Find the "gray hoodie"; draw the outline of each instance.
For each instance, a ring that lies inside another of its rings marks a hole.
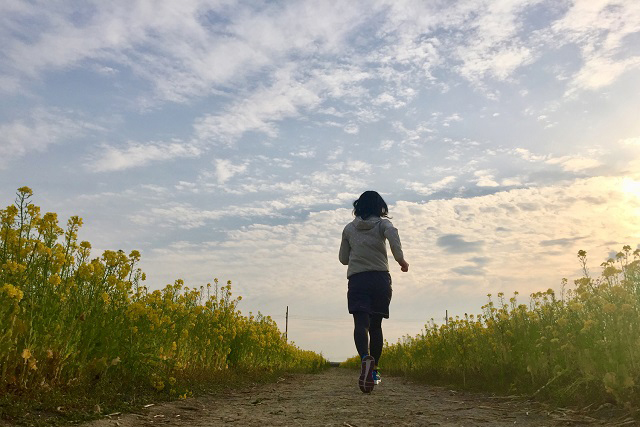
[[[386,240],[388,240],[395,260],[400,261],[404,259],[398,231],[389,220],[378,217],[371,217],[366,220],[357,217],[343,229],[339,258],[341,263],[348,266],[347,277],[360,272],[369,271],[389,271],[389,267],[386,246]]]

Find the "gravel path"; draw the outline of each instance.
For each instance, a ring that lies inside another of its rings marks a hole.
[[[539,404],[516,398],[496,398],[482,394],[452,391],[445,388],[421,385],[398,377],[383,377],[383,382],[369,395],[361,393],[357,385],[358,372],[339,368],[332,368],[320,374],[303,374],[284,377],[277,383],[230,391],[222,395],[201,397],[151,406],[136,414],[114,415],[84,425],[85,427],[192,426],[339,426],[343,427],[388,426],[527,426],[628,425],[624,423],[609,424],[574,412],[557,410],[549,411]]]

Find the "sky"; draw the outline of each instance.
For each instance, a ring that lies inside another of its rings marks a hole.
[[[490,294],[519,292],[519,302],[528,303],[528,295],[581,277],[576,251],[586,249],[592,274],[599,275],[601,262],[627,245],[637,248],[640,241],[640,7],[638,0],[283,1],[29,1],[3,0],[0,5],[0,203],[11,204],[18,186],[32,187],[36,204],[65,220],[75,214],[85,219],[79,238],[92,242],[94,257],[106,249],[140,250],[149,289],[159,289],[179,278],[195,288],[217,279],[232,281],[234,295],[242,295],[241,311],[271,315],[284,331],[286,310],[289,306],[289,339],[336,362],[356,354],[346,304],[346,268],[337,261],[342,229],[352,219],[351,204],[365,190],[376,190],[386,199],[411,269],[404,274],[392,259],[393,295],[390,318],[382,324],[388,342],[419,333],[430,319],[480,312]]]

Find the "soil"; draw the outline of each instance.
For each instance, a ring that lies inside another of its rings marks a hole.
[[[102,419],[85,424],[84,427],[201,426],[338,426],[343,427],[390,426],[528,426],[637,425],[633,420],[620,418],[609,420],[597,419],[582,413],[563,409],[550,409],[538,403],[515,397],[498,397],[480,393],[462,392],[417,383],[398,377],[385,376],[371,394],[362,394],[357,385],[358,371],[340,368],[332,368],[319,374],[297,374],[279,378],[277,383],[249,387],[214,396],[205,396],[149,406],[138,413],[128,414],[111,414]]]

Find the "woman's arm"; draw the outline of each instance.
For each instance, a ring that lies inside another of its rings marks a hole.
[[[389,242],[392,253],[394,258],[398,263],[401,267],[401,271],[406,272],[408,271],[409,265],[404,258],[402,247],[399,236],[398,231],[392,224],[390,221],[386,220],[384,226],[384,235]]]
[[[351,250],[349,242],[345,234],[345,232],[343,229],[342,238],[342,239],[339,252],[339,258],[340,262],[344,265],[348,265],[349,263],[350,251]]]

